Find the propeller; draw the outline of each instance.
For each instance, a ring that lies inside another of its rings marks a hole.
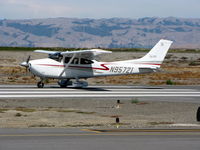
[[[22,65],[20,66],[26,67],[26,73],[28,69],[30,71],[29,69],[30,65],[30,63],[29,62],[31,57],[30,54],[27,59],[25,59],[27,60],[19,64]]]
[[[29,63],[30,59],[31,56],[29,55],[26,61],[27,65]]]

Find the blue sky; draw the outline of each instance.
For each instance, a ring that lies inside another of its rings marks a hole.
[[[42,18],[53,18],[57,17],[80,18],[93,18],[97,19],[102,18],[110,18],[117,17],[130,18],[153,17],[170,17],[168,16],[187,18],[200,18],[200,0],[0,0],[0,19],[19,19]]]

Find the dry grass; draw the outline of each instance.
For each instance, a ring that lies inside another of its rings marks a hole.
[[[21,117],[23,115],[21,113],[17,113],[16,112],[15,117]]]
[[[95,114],[95,112],[90,112],[77,110],[69,109],[60,109],[55,111],[57,111],[57,112],[70,113],[72,112],[82,114]]]
[[[0,108],[0,113],[4,113],[10,109],[3,108]]]
[[[104,126],[104,124],[70,124],[63,126],[66,127],[95,127],[93,126],[99,127]]]
[[[35,112],[37,110],[32,108],[19,107],[14,109],[17,111],[26,112]]]
[[[31,128],[35,128],[42,127],[44,128],[55,127],[55,125],[47,124],[36,124],[28,126]]]
[[[117,85],[123,84],[130,85],[134,84],[139,85],[162,85],[166,85],[166,81],[169,80],[173,81],[176,85],[196,85],[200,84],[200,67],[176,67],[172,66],[172,67],[167,66],[162,68],[166,72],[161,72],[149,74],[128,75],[122,76],[117,76],[109,77],[111,76],[105,77],[95,78],[95,83],[112,84],[119,84]]]
[[[167,125],[174,124],[174,122],[148,122],[149,125]]]
[[[95,114],[95,112],[91,112],[81,111],[76,111],[76,113],[83,114]]]
[[[16,66],[0,66],[1,74],[10,75],[21,74],[25,74],[26,73],[26,69],[24,67]]]
[[[62,110],[64,109],[60,109],[55,111],[60,112],[67,113],[76,112],[78,110],[72,110],[68,109]]]

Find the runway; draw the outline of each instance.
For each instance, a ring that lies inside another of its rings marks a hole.
[[[158,149],[167,150],[171,149],[192,150],[196,150],[200,148],[199,141],[200,137],[200,133],[198,129],[182,129],[182,131],[175,129],[174,130],[162,129],[154,130],[148,129],[142,130],[144,129],[136,130],[129,129],[128,132],[117,132],[121,130],[120,129],[113,132],[97,132],[93,132],[89,130],[69,128],[67,129],[56,129],[39,128],[35,129],[0,129],[0,149],[7,150],[25,150],[29,149],[46,150],[58,150],[62,149],[75,150],[100,150],[104,149],[115,150],[119,150],[123,149],[130,150],[134,149],[147,150],[145,149],[152,150]]]
[[[56,98],[62,97],[65,98],[119,98],[140,97],[196,97],[196,98],[200,97],[200,88],[198,87],[178,87],[174,86],[170,87],[167,86],[163,87],[150,87],[134,86],[136,87],[130,86],[91,86],[83,89],[67,88],[59,88],[56,86],[51,86],[43,88],[37,88],[34,86],[28,86],[24,85],[24,87],[22,86],[8,85],[6,86],[0,86],[0,98]]]
[[[147,150],[145,149],[152,150],[158,149],[167,150],[171,149],[192,150],[200,149],[199,139],[200,141],[200,129],[192,127],[188,129],[147,129],[94,129],[72,128],[30,128],[24,129],[4,128],[0,128],[0,149],[7,150],[25,150],[29,149],[46,150],[59,150],[63,149],[72,150],[100,150],[104,149],[115,150],[119,150],[123,149],[130,150],[134,149]],[[85,89],[62,88],[58,88],[58,86],[50,85],[42,89],[35,88],[35,85],[0,85],[0,99],[18,99],[24,98],[29,99],[34,102],[35,99],[40,99],[44,98],[53,100],[62,99],[66,100],[69,98],[71,99],[78,98],[82,99],[87,98],[94,99],[101,98],[105,100],[110,99],[140,97],[140,100],[153,101],[169,101],[192,102],[200,103],[200,88],[197,86],[187,86],[183,87],[177,86],[158,86],[160,87],[151,86],[91,86]]]

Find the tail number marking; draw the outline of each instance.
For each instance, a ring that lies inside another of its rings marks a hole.
[[[134,71],[134,67],[121,67],[113,66],[115,67],[111,67],[110,72],[117,73],[122,73],[129,74],[133,72]]]

